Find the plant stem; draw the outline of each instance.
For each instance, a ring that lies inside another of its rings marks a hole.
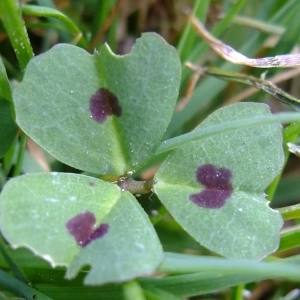
[[[117,184],[121,189],[123,191],[128,191],[133,194],[146,194],[150,192],[151,192],[153,184],[153,180],[147,181],[137,181],[135,180],[131,177],[121,177],[118,182]]]

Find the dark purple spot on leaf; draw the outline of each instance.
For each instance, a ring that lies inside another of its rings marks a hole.
[[[99,123],[102,123],[106,120],[108,116],[114,115],[118,117],[120,117],[122,113],[122,109],[116,96],[108,90],[104,88],[100,88],[90,99],[90,109],[91,115],[94,120]]]
[[[91,186],[95,186],[95,183],[91,182],[89,182],[88,185]]]
[[[76,241],[79,246],[83,247],[87,245],[94,240],[103,237],[107,233],[109,228],[108,224],[101,224],[95,229],[94,226],[96,222],[96,218],[92,212],[87,211],[77,215],[71,219],[66,223],[66,227],[71,235],[75,238]]]
[[[104,224],[100,224],[100,226],[93,231],[89,238],[88,243],[99,238],[103,237],[108,231],[108,224],[102,223]]]
[[[231,171],[225,168],[218,168],[211,164],[206,164],[201,166],[197,169],[196,178],[199,183],[205,186],[204,190],[197,194],[193,194],[189,196],[190,200],[199,206],[207,208],[216,209],[221,207],[225,205],[226,200],[232,195],[233,189],[230,181],[232,176]]]

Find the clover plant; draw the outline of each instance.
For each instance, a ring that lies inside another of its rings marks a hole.
[[[176,50],[155,33],[145,33],[136,42],[130,54],[120,56],[113,54],[108,45],[104,45],[99,53],[90,54],[78,47],[66,44],[59,44],[47,52],[32,59],[26,69],[24,79],[14,91],[13,97],[16,111],[16,122],[25,133],[57,159],[83,173],[38,173],[19,176],[8,181],[0,196],[0,224],[3,235],[13,248],[26,247],[49,262],[53,267],[63,266],[67,267],[66,278],[74,278],[83,267],[90,266],[84,282],[91,285],[125,281],[139,276],[153,274],[163,259],[163,250],[153,225],[135,197],[138,191],[155,193],[172,216],[194,239],[210,250],[228,258],[259,260],[277,249],[282,221],[281,214],[270,208],[264,196],[264,191],[280,171],[283,165],[282,130],[280,123],[254,126],[199,139],[173,149],[163,163],[152,181],[140,182],[133,179],[134,173],[143,167],[156,152],[173,113],[179,90],[181,64]],[[254,103],[238,103],[217,110],[198,126],[193,132],[200,132],[212,126],[257,116],[267,116],[271,114],[267,105]]]

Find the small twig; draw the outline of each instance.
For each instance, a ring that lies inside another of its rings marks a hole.
[[[121,189],[123,191],[128,191],[132,193],[133,194],[146,194],[152,191],[153,184],[153,180],[145,181],[137,181],[135,180],[131,177],[121,177],[117,183],[117,184]]]
[[[300,74],[300,68],[296,68],[298,69],[292,69],[284,72],[275,76],[268,78],[267,80],[272,83],[275,84],[279,83],[294,77]],[[224,102],[228,105],[234,103],[239,102],[245,99],[258,92],[259,92],[259,90],[253,87],[251,87],[244,90],[233,97]]]
[[[287,93],[279,88],[271,82],[269,80],[265,80],[263,77],[259,78],[254,77],[249,75],[237,73],[209,67],[205,68],[199,67],[190,63],[186,63],[186,66],[193,70],[193,71],[197,72],[201,74],[210,75],[223,80],[236,82],[241,83],[252,86],[259,90],[261,90],[271,95],[276,98],[282,102],[291,106],[296,110],[300,110],[300,100]],[[284,76],[280,76],[279,79],[285,78]]]

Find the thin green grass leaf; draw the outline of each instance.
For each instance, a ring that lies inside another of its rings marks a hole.
[[[270,201],[272,201],[276,195],[277,190],[280,185],[282,181],[282,175],[291,153],[288,148],[289,147],[285,147],[283,148],[284,152],[284,157],[285,157],[284,161],[284,165],[280,173],[273,181],[269,186],[266,191],[267,196],[265,197]],[[290,125],[284,129],[283,136],[283,142],[285,143],[289,141],[290,142],[294,142],[297,138],[298,135],[300,131],[300,122],[297,122]],[[289,196],[291,193],[291,189],[289,189],[288,192]],[[282,217],[285,219],[284,215]],[[287,145],[289,144],[288,142]],[[286,192],[285,195],[287,194]],[[274,206],[277,207],[279,206]]]
[[[296,122],[296,123],[291,124],[287,127],[284,130],[284,142],[290,141],[299,135],[300,131],[300,122]]]
[[[0,234],[0,250],[2,254],[8,265],[18,279],[27,284],[29,283],[29,281],[26,275],[15,262],[13,257],[7,250],[8,247],[7,246],[4,241],[3,237]]]
[[[8,254],[13,257],[14,261],[16,261],[16,264],[22,268],[24,271],[26,268],[26,273],[30,279],[33,276],[28,274],[31,274],[29,273],[37,269],[52,270],[52,271],[57,273],[58,269],[53,269],[50,264],[41,258],[32,253],[30,250],[25,248],[13,249],[9,247],[7,250]],[[1,268],[6,268],[8,267],[7,263],[4,258],[0,255],[0,264]],[[37,275],[39,274],[34,273]],[[64,270],[63,273],[64,275]]]
[[[22,131],[20,138],[19,146],[19,150],[18,152],[16,164],[13,173],[13,177],[15,177],[21,174],[23,164],[24,154],[25,156],[26,142],[26,134],[23,132]]]
[[[24,296],[27,300],[28,299],[51,300],[52,299],[32,287],[13,277],[5,272],[1,270],[0,271],[0,285],[5,288],[19,295],[20,295]]]
[[[300,218],[300,204],[296,204],[291,206],[280,208],[278,209],[284,219],[286,220]]]
[[[5,1],[0,1],[0,16],[5,27],[14,50],[22,69],[25,70],[26,67],[29,61],[34,55],[28,36],[26,29],[24,25],[24,21],[22,18],[20,9],[19,2],[14,0],[9,0]],[[26,135],[22,132],[21,137],[20,146],[18,155],[17,164],[13,176],[16,176],[20,174],[22,166],[25,148],[26,140]]]
[[[144,292],[147,297],[147,299],[156,300],[178,300],[182,299],[169,292],[167,292],[164,290],[158,288],[153,285],[147,284],[148,283],[143,283],[143,281],[140,281],[141,285],[144,290]]]
[[[295,263],[289,263],[284,261],[274,262],[257,262],[242,260],[225,259],[217,257],[211,257],[182,254],[172,253],[165,253],[165,258],[162,264],[160,265],[159,270],[163,272],[178,273],[205,272],[207,271],[212,272],[219,272],[225,274],[232,274],[236,273],[263,276],[267,278],[280,278],[293,281],[300,281],[300,271],[299,264],[300,262],[299,257],[293,257]]]
[[[0,189],[1,191],[6,182],[6,175],[0,162]]]
[[[264,124],[269,124],[281,122],[282,123],[289,123],[299,121],[300,117],[300,113],[289,112],[291,113],[279,113],[275,115],[264,116],[260,116],[242,120],[225,123],[218,125],[212,126],[204,129],[191,132],[162,142],[157,149],[155,154],[157,154],[174,149],[187,143],[201,139],[205,137],[216,135],[220,133],[226,132],[230,132],[235,130],[249,127],[253,127]]]
[[[67,286],[68,285],[55,284],[55,285],[47,283],[48,284],[36,284],[36,286],[39,290],[48,295],[53,299],[58,300],[67,300],[66,295],[68,299],[77,300],[93,300],[97,299],[114,300],[118,300],[123,299],[122,290],[120,285],[106,285],[102,287],[90,287],[77,285]]]
[[[6,73],[10,74],[10,77],[16,79],[14,80],[20,81],[22,79],[22,75],[20,71],[19,73],[19,69],[17,65],[16,65],[8,59],[2,56],[1,58],[4,66],[6,69]]]
[[[278,252],[286,250],[300,246],[300,229],[299,227],[295,229],[285,232],[281,235],[280,245],[277,251]]]
[[[228,260],[216,257],[214,258],[202,256],[196,256],[181,254],[165,253],[166,261],[168,261],[168,271],[173,267],[172,271],[178,272],[189,271],[198,273],[171,276],[160,278],[146,278],[140,279],[141,285],[150,284],[156,287],[181,297],[185,297],[205,294],[220,291],[230,287],[249,283],[266,279],[281,278],[281,270],[283,269],[284,276],[293,277],[293,281],[299,281],[299,267],[293,264],[300,264],[299,256],[296,256],[280,260],[279,262],[265,263],[253,263],[245,261]],[[292,276],[286,268],[291,267],[296,278]],[[166,271],[164,262],[161,267],[165,272]]]
[[[242,274],[237,272],[234,274],[225,274],[222,272],[213,272],[207,271],[205,272],[195,273],[193,274],[179,275],[162,278],[144,279],[140,279],[141,285],[147,284],[151,284],[156,287],[164,291],[175,294],[178,297],[188,297],[216,292],[223,290],[230,287],[242,284],[253,282],[257,280],[261,280],[266,279],[266,277],[257,275]]]
[[[0,158],[2,158],[10,148],[14,141],[16,137],[17,133],[17,126],[15,122],[12,117],[12,108],[11,110],[12,105],[7,101],[4,99],[0,97]]]
[[[262,32],[268,33],[269,34],[273,34],[280,35],[284,33],[285,29],[285,27],[281,25],[273,24],[272,24],[268,22],[244,16],[240,16],[238,15],[233,18],[232,23],[252,28],[257,29]]]
[[[281,179],[278,185],[278,187],[273,199],[272,204],[273,207],[283,207],[287,205],[287,203],[294,203],[295,199],[299,199],[300,197],[299,183],[300,177],[298,176],[294,176],[290,177],[289,175],[289,177]]]
[[[23,4],[22,9],[23,14],[28,15],[42,17],[51,17],[56,19],[60,21],[64,24],[66,28],[72,35],[76,36],[76,40],[78,40],[78,42],[81,38],[83,42],[86,47],[87,43],[82,33],[75,23],[71,20],[65,15],[59,11],[55,9],[48,7],[39,6],[33,5],[24,5]]]
[[[13,108],[12,95],[9,82],[4,64],[0,55],[0,87],[1,85],[0,94],[0,98],[7,100],[11,105],[12,110]],[[14,116],[14,111],[12,116],[13,118]]]
[[[68,29],[62,24],[57,23],[48,21],[50,22],[26,22],[26,25],[27,29],[33,29],[37,28],[39,29],[43,28],[48,29],[55,29],[63,31],[68,32]]]
[[[8,35],[17,57],[22,69],[25,69],[30,59],[34,56],[33,52],[23,20],[21,16],[21,10],[20,12],[19,2],[15,0],[8,0],[6,1],[0,1],[0,16],[2,19],[3,24],[7,31]]]
[[[9,81],[7,76],[5,67],[2,60],[0,55],[0,158],[2,158],[9,149],[13,143],[17,134],[17,126],[14,120],[15,116],[14,106],[12,100],[12,96]]]
[[[3,163],[2,167],[3,171],[3,173],[7,176],[9,173],[14,163],[14,154],[16,150],[16,148],[14,147],[18,146],[17,142],[17,138],[15,138],[15,139],[8,150],[6,152],[4,156],[2,161]]]

